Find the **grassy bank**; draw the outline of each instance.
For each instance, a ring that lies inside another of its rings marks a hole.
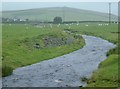
[[[92,77],[90,78],[92,79],[88,79],[87,83],[88,81],[88,87],[118,87],[120,83],[120,79],[118,75],[119,74],[118,67],[119,69],[118,63],[118,59],[119,61],[118,56],[119,56],[118,53],[119,53],[118,50],[118,46],[115,48],[110,50],[107,54],[108,58],[102,62],[100,63],[99,68],[99,69],[94,72]]]
[[[88,80],[88,87],[118,87],[118,82],[120,82],[120,80],[118,80],[118,55],[113,54],[111,55],[104,61],[100,63],[99,68],[98,70],[94,72],[92,78]]]
[[[11,71],[16,68],[19,67],[20,67],[33,64],[38,62],[56,57],[61,55],[66,54],[81,48],[84,46],[84,41],[82,37],[80,36],[76,38],[75,37],[74,35],[68,34],[64,32],[60,29],[62,28],[58,28],[55,26],[52,28],[46,26],[45,28],[38,28],[34,26],[30,25],[18,24],[4,24],[2,30],[2,41],[3,47],[2,53],[3,59],[2,57],[3,69],[3,75],[1,76],[6,76],[12,73]]]

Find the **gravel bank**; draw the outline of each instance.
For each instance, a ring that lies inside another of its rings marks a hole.
[[[20,68],[15,69],[12,75],[3,78],[3,87],[71,87],[84,86],[87,84],[84,82],[82,82],[82,78],[85,77],[90,77],[93,71],[97,69],[100,62],[106,59],[106,52],[110,49],[116,47],[113,44],[105,40],[93,36],[89,36],[83,35],[84,40],[85,38],[86,45],[81,49],[73,52],[69,54],[64,55],[59,57],[48,60],[38,63],[28,66]]]

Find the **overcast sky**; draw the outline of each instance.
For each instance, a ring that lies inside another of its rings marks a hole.
[[[0,7],[1,8],[3,9],[1,10],[19,10],[28,9],[37,8],[52,7],[62,7],[66,6],[67,7],[71,7],[81,9],[91,10],[96,11],[108,13],[109,9],[109,7],[108,2],[3,2],[2,5],[2,7]],[[116,15],[118,14],[118,3],[116,2],[112,2],[111,5],[112,8],[111,9],[112,13]]]

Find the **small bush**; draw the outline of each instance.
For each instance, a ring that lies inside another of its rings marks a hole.
[[[12,74],[13,70],[13,68],[5,65],[5,66],[2,67],[2,77],[4,77]]]
[[[107,56],[111,55],[112,54],[118,54],[118,47],[111,49],[108,53],[107,51]]]

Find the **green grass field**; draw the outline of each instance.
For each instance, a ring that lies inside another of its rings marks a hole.
[[[82,23],[78,25],[74,24],[70,25],[72,26],[61,25],[58,27],[55,25],[53,25],[53,28],[50,28],[47,24],[45,28],[38,28],[31,25],[16,24],[8,25],[10,24],[5,24],[1,27],[3,27],[3,37],[2,35],[3,43],[3,52],[2,52],[4,57],[3,62],[3,66],[7,65],[8,66],[13,68],[14,69],[18,67],[19,67],[32,64],[35,63],[52,58],[68,53],[81,48],[84,44],[84,40],[80,38],[75,39],[72,43],[69,44],[45,48],[44,45],[44,43],[42,39],[43,38],[47,36],[51,36],[57,38],[62,38],[62,37],[73,39],[75,34],[82,34],[91,35],[95,36],[100,37],[114,43],[118,46],[118,25],[116,24],[106,25],[98,26],[99,23]],[[92,78],[87,80],[88,84],[88,87],[117,87],[120,81],[118,78],[118,52],[115,50],[119,50],[117,46],[115,49],[108,52],[108,58],[99,65],[99,69],[94,72]],[[40,44],[41,44],[42,49],[39,50],[32,47],[32,45],[36,42]],[[74,32],[74,35],[68,34],[63,31],[65,31],[69,29],[73,34]]]

